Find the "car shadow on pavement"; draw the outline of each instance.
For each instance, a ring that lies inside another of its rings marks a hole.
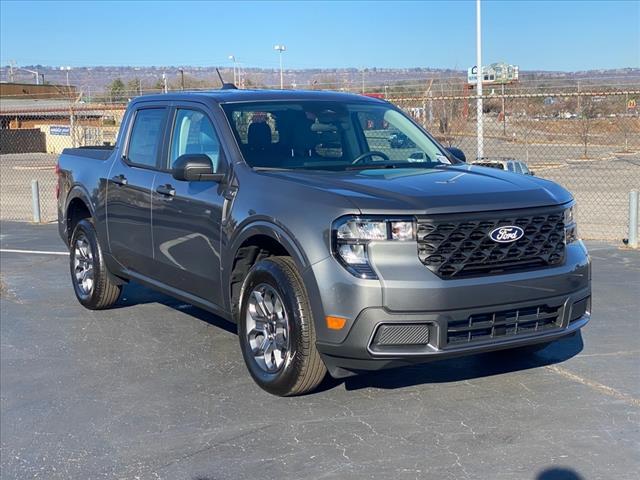
[[[237,333],[236,325],[214,314],[161,293],[134,282],[131,282],[125,285],[118,303],[112,308],[126,308],[142,304],[155,303],[163,305],[192,316],[200,320],[234,334]]]
[[[362,374],[341,380],[328,380],[335,385],[343,382],[347,390],[356,390],[366,388],[395,389],[418,385],[456,382],[537,368],[565,361],[581,352],[583,348],[582,335],[578,334],[558,340],[542,350],[534,353],[516,349],[505,350],[437,361]],[[331,388],[330,384],[320,388]]]
[[[328,375],[314,393],[330,390],[342,384],[349,390],[369,388],[393,389],[425,384],[447,383],[497,375],[540,367],[562,362],[578,354],[583,348],[582,335],[579,333],[556,341],[540,351],[533,353],[513,349],[442,360],[372,372],[363,372],[359,375],[342,379],[333,379]],[[123,308],[146,303],[158,303],[192,316],[202,321],[231,333],[237,334],[236,325],[212,313],[157,292],[135,283],[126,284],[116,308]]]

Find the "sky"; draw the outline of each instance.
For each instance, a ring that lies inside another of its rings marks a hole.
[[[416,1],[244,2],[181,2],[159,1],[127,2],[105,1],[47,1],[43,2],[0,0],[0,62],[3,66],[14,60],[18,65],[83,66],[110,65],[139,66],[197,66],[230,65],[229,55],[233,55],[247,67],[277,68],[279,55],[273,49],[274,44],[284,44],[288,50],[283,55],[285,68],[377,67],[382,68],[423,67],[464,69],[475,64],[475,1],[425,2]],[[519,65],[522,70],[556,70],[569,71],[632,67],[640,67],[640,0],[615,1],[482,1],[483,64],[501,61]]]

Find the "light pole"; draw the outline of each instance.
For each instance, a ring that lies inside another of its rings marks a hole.
[[[286,46],[282,44],[279,44],[274,46],[274,50],[278,51],[279,52],[280,72],[280,89],[284,88],[283,64],[282,57],[282,53],[286,50]]]
[[[184,70],[183,68],[179,68],[178,71],[180,72],[181,78],[181,90],[185,90],[184,74]]]
[[[482,96],[483,92],[482,87],[483,77],[482,60],[481,37],[481,0],[476,0],[476,41],[477,85],[477,158],[480,159],[484,156],[483,149],[483,101]]]
[[[70,88],[69,75],[71,68],[70,66],[63,66],[65,67],[60,67],[60,70],[66,72],[66,83],[68,88]]]
[[[236,85],[237,83],[237,64],[236,59],[234,55],[229,55],[229,61],[230,59],[233,63],[233,84]]]
[[[30,73],[35,76],[36,85],[40,85],[39,84],[40,75],[38,71],[31,70],[24,68],[19,68],[21,67],[15,69],[17,70],[21,70]]]

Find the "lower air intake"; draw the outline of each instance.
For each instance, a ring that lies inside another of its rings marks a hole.
[[[425,345],[429,343],[430,336],[428,324],[383,324],[378,327],[372,343],[375,346],[386,346]]]

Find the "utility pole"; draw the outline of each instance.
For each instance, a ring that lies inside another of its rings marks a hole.
[[[164,73],[162,74],[163,88],[163,93],[167,94],[168,92],[168,87],[166,73]]]
[[[185,91],[184,74],[184,70],[185,69],[181,68],[179,70],[181,77],[181,90]]]
[[[476,0],[476,52],[477,74],[477,159],[484,157],[483,132],[483,101],[482,97],[483,93],[482,88],[483,77],[482,62],[481,33],[481,0]]]
[[[365,70],[363,67],[362,72],[362,89],[361,93],[364,94],[365,92]]]
[[[506,121],[505,100],[505,86],[503,82],[502,87],[502,106],[503,126],[503,136],[506,136]]]

